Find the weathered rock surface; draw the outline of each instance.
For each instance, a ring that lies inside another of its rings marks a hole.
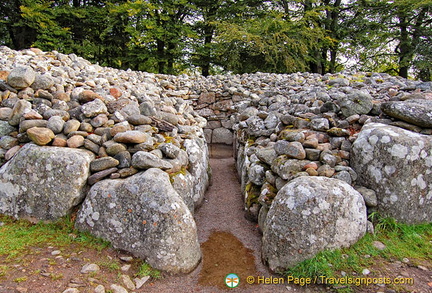
[[[416,99],[411,100],[403,101],[395,101],[384,103],[380,106],[383,112],[392,117],[397,118],[412,124],[417,125],[421,127],[432,128],[432,101],[428,100]]]
[[[33,69],[27,66],[21,66],[13,69],[9,74],[7,80],[9,85],[17,89],[22,89],[28,87],[35,81],[36,75]]]
[[[191,213],[179,194],[172,187],[168,175],[159,169],[153,168],[135,175],[124,180],[106,180],[96,183],[91,189],[77,217],[76,225],[78,229],[88,231],[92,234],[110,241],[114,247],[128,251],[138,257],[145,259],[152,267],[172,273],[187,273],[194,269],[202,257],[197,237],[196,226]]]
[[[351,246],[365,234],[367,218],[365,203],[361,195],[348,184],[339,180],[322,177],[300,177],[289,182],[279,191],[268,212],[264,225],[262,258],[273,271],[282,272],[304,260],[312,257],[319,252],[325,249],[331,249]]]
[[[357,183],[375,191],[378,202],[377,209],[382,215],[393,217],[401,222],[411,224],[432,222],[432,177],[430,169],[432,165],[432,137],[419,134],[396,127],[377,123],[371,123],[364,126],[352,148],[351,165],[358,175]]]
[[[31,144],[27,144],[8,162],[0,168],[0,212],[18,218],[33,218],[43,220],[54,220],[66,215],[83,200],[86,190],[86,181],[89,174],[89,165],[94,156],[88,152],[83,150],[49,147],[41,147]]]

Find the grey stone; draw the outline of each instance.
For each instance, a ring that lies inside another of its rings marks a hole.
[[[187,171],[186,171],[178,173],[178,174],[171,176],[172,185],[173,187],[182,198],[185,203],[192,214],[194,213],[195,206],[194,197],[194,184],[195,180],[191,174]]]
[[[0,121],[0,137],[7,135],[14,131],[16,131],[16,128],[12,126],[6,121]]]
[[[194,206],[196,207],[200,206],[204,198],[205,192],[209,185],[210,181],[211,171],[209,161],[209,153],[207,144],[204,138],[197,137],[185,140],[183,145],[187,153],[189,161],[188,171],[194,179],[193,186],[193,196]]]
[[[143,259],[154,268],[172,273],[187,273],[193,270],[199,262],[201,258],[200,248],[197,236],[196,226],[191,213],[184,202],[171,185],[168,175],[159,169],[153,168],[125,179],[110,179],[99,182],[92,187],[77,216],[76,227],[82,231],[87,231],[98,237],[108,240],[116,248],[130,252],[135,256]]]
[[[267,147],[261,148],[257,148],[255,153],[259,160],[269,165],[273,164],[272,163],[277,157],[278,156],[273,146],[269,146]]]
[[[264,123],[266,128],[269,129],[275,129],[279,122],[280,121],[278,117],[275,113],[272,112],[265,118]]]
[[[351,166],[358,174],[357,184],[375,191],[378,202],[377,209],[382,215],[392,217],[402,223],[412,224],[432,222],[432,178],[430,170],[432,166],[432,144],[430,136],[419,134],[396,127],[377,123],[368,123],[363,128],[353,146],[351,154]]]
[[[104,157],[93,160],[90,164],[90,168],[91,172],[98,172],[107,169],[115,167],[119,165],[119,161],[111,157]]]
[[[279,175],[283,180],[291,180],[295,178],[296,174],[302,171],[304,165],[308,164],[309,162],[304,160],[290,159],[289,159],[285,156],[280,156],[275,159],[275,160],[271,166],[272,171]]]
[[[368,94],[361,91],[355,91],[339,101],[339,105],[341,109],[342,114],[347,117],[357,114],[367,114],[373,109],[372,97]]]
[[[25,132],[29,129],[33,127],[43,127],[43,128],[47,127],[47,121],[45,120],[25,120],[21,122],[19,126],[19,132],[21,133]],[[1,121],[0,124],[1,126]]]
[[[30,86],[35,80],[36,74],[32,68],[25,66],[21,66],[13,69],[9,74],[7,80],[8,84],[13,87],[17,89],[22,89]]]
[[[165,170],[173,168],[172,164],[168,162],[161,159],[155,155],[144,151],[137,151],[132,157],[132,166],[139,169],[159,168]]]
[[[178,156],[180,152],[180,148],[175,145],[171,143],[163,143],[158,147],[166,157],[173,159],[174,159]]]
[[[337,162],[337,158],[327,151],[323,151],[322,153],[321,151],[320,160],[321,162],[328,165],[333,168],[335,167]]]
[[[323,131],[325,131],[329,129],[329,123],[328,119],[324,118],[315,118],[311,120],[310,126],[312,130]]]
[[[88,139],[84,139],[84,147],[89,150],[96,154],[100,153],[99,152],[99,147],[100,149],[99,145],[98,145],[92,141]]]
[[[172,124],[173,125],[178,125],[179,121],[179,119],[178,115],[171,113],[164,112],[160,111],[158,115],[161,119],[167,122]]]
[[[349,84],[350,84],[348,79],[344,78],[337,78],[329,80],[328,84],[331,86],[349,86]]]
[[[408,101],[395,101],[384,103],[381,106],[382,111],[386,114],[390,116],[407,122],[421,127],[430,128],[432,127],[432,101],[428,100],[410,100]]]
[[[333,178],[341,180],[349,184],[350,186],[352,183],[352,179],[350,173],[347,171],[340,171],[342,172],[337,172],[333,177]]]
[[[107,154],[111,156],[114,156],[121,152],[126,151],[127,149],[123,144],[117,143],[111,143],[106,149]]]
[[[62,119],[66,121],[69,120],[70,116],[70,115],[67,111],[54,109],[49,109],[43,112],[43,117],[45,120],[49,120],[50,118],[54,116],[58,116],[62,117]]]
[[[56,134],[60,133],[64,130],[63,129],[65,122],[61,117],[57,116],[52,116],[48,121],[46,127],[50,129]]]
[[[132,115],[127,118],[127,120],[130,124],[135,125],[148,125],[152,123],[152,122],[151,118],[140,114],[138,115]]]
[[[317,149],[312,149],[306,148],[305,150],[306,154],[306,158],[309,160],[314,161],[318,161],[320,157],[321,151]]]
[[[112,168],[100,171],[96,173],[95,173],[88,177],[87,182],[89,185],[93,185],[108,176],[118,171],[118,169],[114,167],[115,168]]]
[[[230,145],[233,143],[233,134],[229,129],[223,128],[215,128],[212,133],[212,137],[211,142],[214,143],[220,143]]]
[[[89,174],[89,165],[94,156],[83,150],[52,147],[41,147],[31,144],[27,144],[8,162],[0,168],[0,213],[10,215],[16,218],[31,217],[42,220],[54,220],[69,214],[73,208],[84,198],[86,181]]]
[[[274,147],[277,154],[280,155],[287,155],[288,157],[301,160],[306,158],[306,153],[301,143],[299,142],[289,142],[282,140],[278,141],[277,141]]]
[[[120,168],[129,168],[131,165],[131,156],[130,152],[126,151],[122,151],[115,155],[114,157],[119,163],[117,167]]]
[[[246,120],[247,126],[247,130],[250,136],[262,136],[266,134],[272,130],[267,130],[265,126],[264,121],[260,118],[256,116],[252,116]]]
[[[10,136],[2,136],[4,137],[0,137],[0,148],[2,148],[6,150],[8,150],[17,145],[18,145],[18,139],[15,138]]]
[[[104,102],[103,101],[99,99],[95,99],[94,101],[88,102],[81,106],[81,110],[85,117],[94,117],[98,115],[99,114],[104,114],[108,113],[108,110]]]
[[[88,263],[83,266],[80,272],[83,274],[96,273],[100,271],[100,266],[94,263]]]
[[[155,116],[156,114],[156,110],[154,105],[155,104],[149,101],[143,101],[139,106],[139,110],[142,115],[147,116]]]
[[[363,197],[365,201],[367,207],[376,207],[378,204],[377,196],[375,192],[375,191],[372,190],[362,186],[355,186],[355,188]]]
[[[36,90],[39,89],[47,89],[51,88],[54,84],[54,81],[52,77],[47,74],[36,74],[34,82],[31,85],[32,88]]]
[[[278,193],[271,206],[264,224],[262,257],[272,271],[282,272],[307,259],[311,258],[324,249],[332,249],[344,247],[348,247],[356,242],[366,233],[367,219],[366,209],[363,199],[359,193],[346,183],[340,180],[321,177],[299,177],[286,184]]]
[[[258,164],[252,164],[248,170],[248,176],[250,181],[256,185],[263,185],[265,181],[265,174],[266,170],[262,165]]]

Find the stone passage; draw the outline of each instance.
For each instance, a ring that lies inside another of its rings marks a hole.
[[[263,260],[276,272],[324,249],[350,245],[365,233],[367,214],[374,211],[407,223],[431,222],[432,200],[430,162],[432,84],[375,73],[346,73],[321,75],[305,73],[283,75],[262,73],[205,77],[195,76],[170,76],[103,68],[77,56],[31,49],[18,52],[0,46],[0,212],[19,218],[54,220],[79,207],[77,227],[110,240],[116,246],[147,260],[152,266],[171,272],[189,272],[199,263],[201,253],[193,215],[202,202],[210,177],[207,143],[221,143],[233,146],[246,217],[257,222],[263,233]],[[319,234],[315,227],[332,235],[331,239]],[[296,222],[298,230],[289,229]],[[305,218],[314,220],[308,225]],[[294,236],[298,241],[287,241]]]

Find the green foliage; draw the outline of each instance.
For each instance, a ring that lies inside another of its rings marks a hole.
[[[233,23],[221,22],[217,24],[218,33],[216,39],[217,44],[216,53],[218,60],[218,64],[235,73],[263,71],[281,73],[303,71],[307,70],[308,53],[322,36],[319,30],[311,29],[301,24],[288,21],[284,19],[281,14],[277,14],[264,18],[251,19],[240,23]]]
[[[73,53],[105,66],[170,74],[193,73],[200,69],[204,75],[228,72],[241,73],[258,71],[284,73],[307,71],[322,73],[333,72],[350,66],[363,71],[376,71],[405,76],[411,73],[424,80],[432,79],[432,54],[430,49],[432,33],[432,0],[397,0],[393,1],[375,0],[315,0],[311,1],[297,0],[262,1],[258,0],[218,0],[214,1],[196,0],[98,0],[75,1],[54,0],[5,0],[0,2],[0,43],[16,49],[22,49],[34,46],[46,51],[55,50],[65,53]],[[350,60],[344,64],[341,60]]]

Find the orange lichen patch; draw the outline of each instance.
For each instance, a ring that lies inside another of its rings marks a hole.
[[[127,211],[128,213],[132,213],[132,209],[128,209]]]
[[[142,224],[146,225],[144,224],[147,224],[147,221],[145,220],[143,220],[142,223]]]

